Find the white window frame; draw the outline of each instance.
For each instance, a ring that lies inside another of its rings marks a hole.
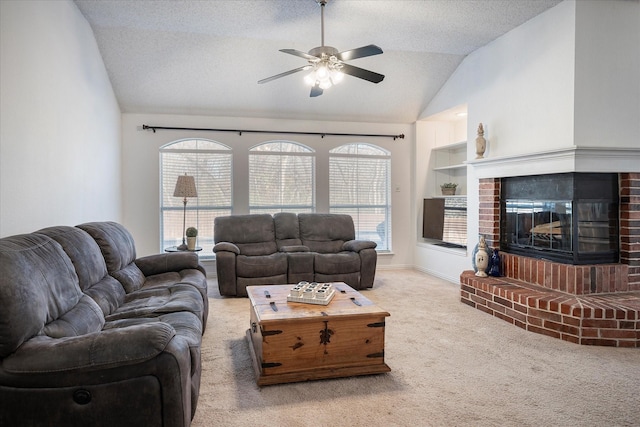
[[[209,248],[213,247],[213,219],[217,216],[231,215],[233,208],[233,150],[228,146],[218,141],[200,138],[188,138],[170,142],[159,148],[160,233],[160,239],[159,243],[161,250],[174,245],[182,244],[183,223],[182,221],[184,208],[183,199],[173,196],[177,175],[185,173],[194,176],[199,197],[187,199],[186,212],[186,227],[195,226],[198,230],[197,246]],[[181,153],[196,154],[196,164],[175,167],[173,171],[167,171],[166,156]],[[211,180],[222,179],[221,184],[214,186],[228,193],[228,197],[223,195],[222,199],[227,199],[228,203],[220,204],[207,204],[207,199],[215,198],[203,180],[210,179],[209,185],[213,186]],[[167,233],[165,229],[165,214],[172,211],[180,212],[179,237],[175,225],[172,226],[175,237],[165,237]],[[199,160],[212,161],[215,155],[217,162],[222,162],[224,167],[209,170],[202,168]],[[203,250],[197,253],[201,259],[208,258],[213,258],[213,253],[209,250]],[[186,145],[190,143],[195,148],[176,148],[177,145]],[[219,178],[215,174],[222,174]]]
[[[376,145],[364,142],[359,142],[341,145],[329,151],[329,173],[330,177],[329,192],[329,208],[331,213],[347,213],[353,217],[356,230],[356,239],[377,241],[378,245],[376,250],[380,252],[388,252],[392,251],[391,220],[392,207],[391,202],[391,153],[387,150]],[[338,202],[335,200],[339,191],[345,191],[346,186],[352,186],[348,189],[359,193],[363,189],[359,188],[359,180],[362,176],[362,169],[364,161],[368,162],[372,160],[379,160],[384,165],[382,169],[384,176],[378,176],[368,177],[368,182],[376,182],[384,188],[375,198],[381,202],[371,202],[371,197],[367,196],[356,195],[356,200]],[[335,167],[338,160],[352,161],[348,169],[355,179],[346,184],[338,180],[341,174],[336,173]],[[367,199],[366,203],[359,201]],[[368,151],[376,154],[366,153]]]

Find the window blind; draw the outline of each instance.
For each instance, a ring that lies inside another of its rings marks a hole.
[[[198,198],[187,198],[186,227],[192,226],[198,228],[198,245],[204,247],[212,247],[214,220],[216,216],[230,215],[232,210],[232,153],[230,148],[214,141],[202,140],[183,140],[162,147],[160,151],[161,175],[161,248],[181,244],[183,234],[183,198],[172,197],[178,175],[186,174],[195,177]],[[211,256],[210,252],[199,252],[199,256]]]
[[[330,212],[348,214],[353,217],[356,230],[356,238],[375,241],[378,245],[377,250],[390,250],[391,234],[390,177],[390,155],[387,151],[373,145],[362,143],[344,145],[330,151]]]
[[[250,213],[273,213],[286,211],[299,213],[304,212],[313,212],[315,208],[315,152],[309,148],[297,143],[285,141],[272,141],[258,145],[250,150],[249,159],[249,195]]]

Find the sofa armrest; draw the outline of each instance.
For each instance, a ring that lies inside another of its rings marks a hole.
[[[214,245],[213,252],[216,253],[222,251],[232,252],[239,256],[240,252],[240,249],[234,244],[230,242],[220,242]]]
[[[176,334],[175,330],[168,323],[156,322],[127,327],[110,329],[94,333],[66,338],[52,338],[45,336],[37,336],[26,342],[14,353],[3,360],[2,364],[5,371],[15,373],[45,373],[78,370],[101,370],[126,365],[132,365],[152,358],[161,353]]]
[[[356,240],[351,240],[343,243],[343,250],[355,252],[359,252],[364,249],[375,249],[377,245],[374,241]]]
[[[185,251],[183,252],[176,252],[150,255],[136,259],[135,263],[145,276],[146,277],[167,272],[175,271],[176,272],[186,269],[199,269],[199,260],[197,254],[194,252]]]
[[[278,250],[281,252],[289,253],[306,252],[310,252],[310,251],[309,247],[302,245],[292,245],[288,246],[283,246]]]

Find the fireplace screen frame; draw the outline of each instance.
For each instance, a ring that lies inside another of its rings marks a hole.
[[[618,173],[583,173],[569,173],[501,178],[500,215],[500,248],[506,252],[575,265],[615,263],[619,262],[619,204]]]

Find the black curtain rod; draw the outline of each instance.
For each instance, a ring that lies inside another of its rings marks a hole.
[[[405,135],[403,134],[396,135],[380,134],[366,134],[344,133],[318,132],[307,132],[285,131],[246,130],[223,129],[201,128],[174,127],[150,126],[142,124],[142,130],[151,130],[155,133],[158,130],[184,130],[203,131],[226,132],[233,132],[242,135],[242,133],[258,133],[281,134],[312,135],[317,135],[323,138],[326,136],[348,136],[371,137],[386,137],[395,139],[404,139]]]

